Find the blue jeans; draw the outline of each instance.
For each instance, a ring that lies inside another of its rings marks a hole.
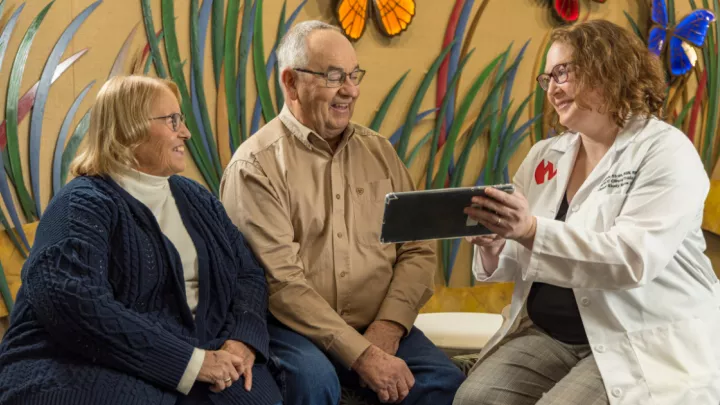
[[[282,392],[285,405],[335,405],[339,403],[341,392],[341,386],[351,389],[371,403],[380,404],[377,396],[371,389],[359,387],[359,378],[357,374],[329,358],[310,340],[271,319],[268,323],[271,353],[281,370],[278,383]],[[406,362],[415,379],[415,384],[402,404],[407,405],[451,405],[457,390],[466,377],[419,329],[413,327],[410,333],[400,341],[397,356]]]

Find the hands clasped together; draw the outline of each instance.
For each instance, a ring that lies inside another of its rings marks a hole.
[[[406,398],[415,383],[415,379],[405,361],[395,356],[398,349],[400,340],[405,333],[405,329],[398,324],[388,321],[375,321],[367,329],[364,335],[372,344],[356,361],[353,367],[360,377],[360,385],[371,389],[378,395],[378,399],[384,403],[399,403]]]
[[[220,350],[212,351],[207,351],[202,366],[198,375],[197,380],[207,383],[212,385],[210,390],[216,393],[220,392],[228,388],[236,381],[244,376],[245,380],[244,388],[250,392],[252,385],[252,370],[255,360],[255,353],[253,349],[243,343],[238,341],[228,340],[223,345]]]

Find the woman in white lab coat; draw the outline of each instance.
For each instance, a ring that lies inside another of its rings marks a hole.
[[[454,405],[641,404],[716,405],[720,402],[720,307],[718,280],[705,253],[705,243],[701,229],[704,202],[709,189],[708,177],[693,145],[682,132],[658,119],[666,88],[661,64],[633,34],[610,22],[597,20],[554,31],[545,70],[538,78],[564,134],[536,143],[516,173],[514,195],[491,189],[487,198],[476,197],[466,213],[493,231],[496,235],[471,238],[476,247],[472,271],[480,282],[515,282],[512,304],[504,313],[505,323],[483,350],[479,363],[458,392]]]

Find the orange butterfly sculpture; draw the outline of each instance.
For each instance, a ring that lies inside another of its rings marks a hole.
[[[346,36],[352,40],[356,40],[361,37],[371,16],[374,17],[377,26],[384,35],[391,37],[398,35],[408,27],[412,20],[415,14],[415,0],[337,0],[336,16]]]

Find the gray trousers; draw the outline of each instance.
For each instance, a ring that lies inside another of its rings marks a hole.
[[[453,405],[604,405],[609,404],[604,385],[589,345],[571,345],[560,342],[533,326],[503,342],[499,347],[483,359],[458,390]]]

